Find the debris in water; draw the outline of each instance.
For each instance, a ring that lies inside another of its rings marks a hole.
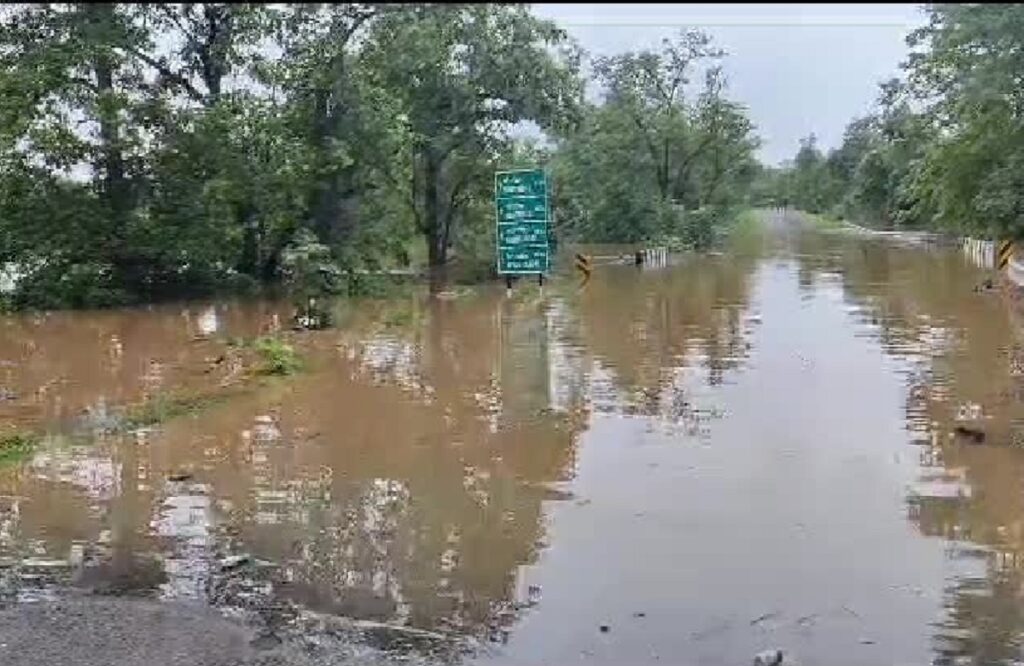
[[[783,652],[777,648],[773,650],[766,650],[755,655],[753,662],[754,666],[780,666],[783,662]]]
[[[633,617],[640,618],[645,618],[646,616],[646,612],[640,611],[633,613]]]
[[[801,626],[813,624],[817,617],[817,613],[816,613],[801,617],[796,620],[796,624]]]
[[[986,436],[983,431],[976,428],[972,428],[963,426],[955,426],[954,431],[955,435],[967,438],[970,441],[976,444],[984,443]]]
[[[772,611],[774,612],[767,613],[757,617],[750,621],[750,626],[755,626],[766,620],[770,619],[779,615],[779,611]]]
[[[351,625],[359,629],[380,630],[389,631],[419,637],[443,641],[450,640],[451,637],[445,634],[418,628],[369,620],[352,620]]]
[[[600,632],[604,633],[608,633],[610,630],[610,626],[605,624],[603,624],[599,626],[599,628]]]
[[[227,571],[235,569],[249,562],[251,557],[248,555],[231,555],[233,556],[228,556],[222,559],[220,563],[220,567],[222,571]]]
[[[213,360],[209,363],[207,367],[204,371],[205,374],[209,374],[214,370],[216,366],[221,365],[226,359],[226,355],[222,354],[217,358]]]
[[[46,569],[65,568],[71,566],[67,560],[57,559],[51,559],[30,557],[22,561],[23,568],[32,569]]]
[[[252,647],[258,650],[265,650],[272,649],[281,644],[282,640],[277,636],[271,633],[263,633],[252,640],[250,644]]]
[[[859,642],[863,645],[874,645],[875,641],[872,639],[865,638],[861,638]]]
[[[980,404],[974,403],[964,403],[959,406],[955,420],[960,421],[975,421],[980,420],[983,416],[982,408]]]

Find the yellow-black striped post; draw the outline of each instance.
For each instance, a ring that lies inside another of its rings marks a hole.
[[[592,265],[591,258],[578,252],[575,256],[575,267],[582,273],[584,278],[583,282],[585,283],[589,281],[592,270]]]
[[[1005,240],[1000,242],[998,249],[998,269],[1001,270],[1007,266],[1014,252],[1014,245],[1013,241]]]

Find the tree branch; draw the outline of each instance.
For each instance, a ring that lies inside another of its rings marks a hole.
[[[186,78],[174,71],[164,62],[153,57],[138,49],[133,48],[130,53],[157,71],[162,78],[177,85],[195,101],[203,103],[207,97],[200,91]]]

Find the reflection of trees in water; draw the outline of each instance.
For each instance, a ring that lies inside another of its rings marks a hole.
[[[612,267],[596,278],[570,304],[569,335],[578,341],[582,350],[607,371],[621,397],[605,403],[605,410],[655,417],[665,422],[683,425],[688,433],[697,435],[712,413],[696,408],[686,386],[695,380],[694,370],[703,374],[698,383],[714,386],[723,383],[726,373],[741,366],[748,353],[748,324],[743,318],[749,305],[752,274],[757,264],[757,254],[716,257],[693,258],[672,270],[636,272],[632,268]]]
[[[1023,415],[1018,379],[1011,375],[1008,353],[1018,334],[1011,328],[1004,306],[997,295],[973,293],[972,288],[984,277],[953,250],[929,250],[831,237],[821,254],[802,260],[814,273],[841,273],[846,300],[858,307],[860,322],[871,325],[872,334],[887,353],[906,361],[908,394],[906,408],[908,426],[919,449],[921,472],[908,497],[908,517],[924,534],[948,540],[969,572],[955,575],[944,594],[945,617],[935,625],[936,663],[953,663],[957,655],[977,664],[1011,663],[1021,658],[1021,643],[1024,632],[1024,522],[1024,453],[1011,445],[1017,423]],[[985,446],[975,446],[950,436],[959,419],[973,405],[979,405],[984,416]]]
[[[16,400],[0,400],[0,419],[34,426],[42,422],[46,424],[78,418],[83,410],[104,401],[109,405],[119,405],[140,400],[165,388],[201,382],[205,385],[221,376],[202,374],[203,359],[223,353],[223,345],[203,339],[214,326],[217,334],[230,330],[230,335],[253,336],[266,328],[280,308],[273,305],[226,303],[215,307],[200,305],[166,305],[141,308],[5,316],[0,321],[0,388],[14,393]]]
[[[225,554],[247,552],[274,563],[273,594],[323,611],[462,632],[489,633],[495,625],[510,621],[520,601],[515,591],[517,568],[534,560],[542,535],[543,501],[565,496],[550,486],[572,474],[575,440],[587,422],[579,376],[561,385],[562,377],[583,374],[578,355],[560,353],[557,374],[548,369],[558,347],[551,339],[545,309],[528,303],[513,304],[485,297],[448,302],[410,300],[401,312],[380,310],[367,320],[353,319],[348,329],[307,335],[310,372],[235,398],[192,419],[171,420],[141,443],[131,437],[115,438],[95,451],[106,463],[76,459],[65,449],[52,452],[59,460],[40,460],[52,473],[3,480],[1,491],[30,496],[19,508],[18,533],[47,542],[53,556],[63,556],[72,538],[98,544],[109,530],[110,550],[103,556],[128,561],[155,552],[166,560],[172,590],[203,590],[209,579],[236,574],[221,572],[216,560]],[[116,470],[116,478],[97,481],[92,489],[58,494],[65,477],[76,479],[100,468]],[[164,358],[173,358],[190,341],[184,327],[162,323],[178,337],[162,337]],[[66,495],[67,516],[95,516],[64,526],[49,498]],[[257,582],[247,586],[214,584],[210,593],[264,594]],[[194,472],[196,482],[168,483],[166,474],[184,469]],[[125,355],[135,354],[135,338],[120,332]],[[86,397],[91,401],[107,389],[102,379]],[[232,335],[232,325],[218,322],[218,329]],[[138,359],[158,350],[145,347]]]
[[[959,656],[970,655],[973,664],[1019,664],[1022,646],[1021,629],[1024,625],[1024,606],[1021,602],[1021,589],[1024,580],[1018,568],[1010,571],[990,570],[987,576],[981,578],[956,580],[945,592],[947,603],[947,617],[936,625],[935,651],[940,656],[932,663],[941,664],[963,663],[955,660]]]
[[[363,404],[356,413],[391,412],[376,418],[409,420],[405,436],[413,439],[413,457],[401,480],[407,500],[376,548],[364,549],[364,562],[386,560],[391,566],[408,620],[416,626],[439,626],[462,631],[480,631],[515,603],[513,588],[517,567],[533,560],[541,534],[542,500],[552,496],[545,484],[562,480],[570,468],[575,437],[583,426],[578,404],[562,415],[551,410],[548,328],[544,311],[535,304],[477,299],[467,302],[432,302],[421,331],[404,339],[416,349],[415,358],[395,374],[396,384],[415,399],[407,402],[392,394],[374,410]],[[331,488],[335,506],[344,493],[349,516],[367,505],[351,478]],[[413,372],[429,390],[421,400],[403,378]],[[371,347],[357,341],[356,364],[375,363],[362,352]],[[306,584],[330,589],[332,582],[313,575]],[[385,451],[403,445],[373,436]],[[332,544],[325,552],[352,552],[351,542],[347,548]],[[338,598],[351,597],[350,590],[334,584]],[[321,536],[346,532],[320,529]]]

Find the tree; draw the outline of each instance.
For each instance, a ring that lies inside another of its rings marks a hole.
[[[144,34],[131,22],[123,7],[107,3],[84,5],[36,5],[20,7],[6,14],[0,32],[0,132],[5,169],[1,177],[5,208],[0,215],[16,247],[33,248],[33,259],[25,262],[26,280],[68,281],[68,265],[88,265],[94,282],[131,282],[139,277],[140,263],[130,241],[135,204],[140,194],[143,130],[135,121],[139,113],[138,95],[145,85],[137,63],[130,55],[144,39]],[[68,209],[56,209],[48,196],[59,191],[59,200],[75,199],[76,220],[68,225]],[[89,186],[71,180],[71,174],[89,172]]]
[[[606,91],[602,104],[586,107],[583,121],[575,133],[563,138],[556,160],[558,207],[563,212],[562,229],[587,240],[631,242],[670,235],[695,245],[710,243],[714,227],[732,204],[743,199],[756,170],[752,154],[757,144],[745,109],[725,97],[725,78],[716,63],[722,54],[701,31],[682,32],[676,40],[665,40],[660,51],[644,51],[597,59],[594,68]],[[708,65],[701,88],[695,90],[690,79],[703,65]]]
[[[545,129],[557,129],[570,123],[583,89],[577,74],[578,60],[564,33],[551,23],[537,19],[523,6],[499,5],[415,5],[380,17],[368,39],[366,61],[372,84],[389,91],[400,103],[410,136],[411,167],[405,176],[409,178],[410,205],[417,228],[425,239],[430,267],[443,268],[474,185],[493,176],[479,166],[498,155],[505,128],[530,119]]]
[[[1024,69],[1024,7],[1010,4],[929,5],[929,23],[909,37],[909,45],[921,49],[911,55],[907,68],[910,91],[925,108],[923,115],[931,138],[905,189],[914,201],[914,213],[932,223],[984,235],[1024,237],[1024,194],[1021,189],[1020,168],[1024,161],[1024,102],[1020,74]]]
[[[669,202],[674,194],[684,188],[690,171],[698,157],[709,147],[711,137],[697,137],[690,129],[697,121],[696,115],[702,112],[714,116],[713,107],[721,90],[717,67],[709,76],[702,107],[698,109],[686,102],[686,87],[699,60],[720,58],[724,52],[713,47],[710,38],[703,32],[693,30],[682,32],[675,41],[664,39],[660,53],[645,51],[595,59],[594,68],[598,78],[607,88],[607,102],[628,116],[637,129],[640,140],[649,152],[653,174],[662,202]]]

